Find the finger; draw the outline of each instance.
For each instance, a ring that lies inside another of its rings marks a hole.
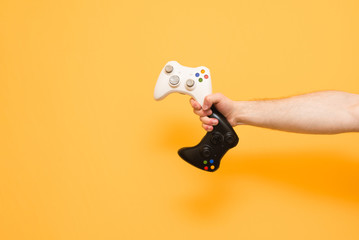
[[[209,110],[205,111],[202,109],[199,110],[193,109],[193,112],[197,115],[201,117],[203,117],[208,116],[212,114],[212,110]]]
[[[218,124],[218,120],[215,118],[210,118],[206,116],[207,117],[200,117],[200,121],[201,120],[203,124],[214,126]]]
[[[197,115],[201,117],[202,117],[206,116],[205,112],[201,109],[199,110],[193,109],[193,112]]]
[[[200,104],[195,100],[192,98],[191,97],[190,102],[191,105],[194,109],[199,110],[202,108]]]
[[[207,132],[211,132],[213,130],[213,126],[204,124],[202,124],[202,126]]]
[[[204,100],[203,106],[201,107],[205,110],[209,110],[212,105],[217,103],[221,101],[224,97],[224,95],[220,93],[214,93],[216,94],[211,94],[206,96]]]

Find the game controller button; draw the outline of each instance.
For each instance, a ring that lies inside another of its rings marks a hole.
[[[195,76],[198,77],[201,75],[198,73],[196,73]]]
[[[214,162],[213,158],[212,160],[211,158],[210,163],[213,164]]]
[[[205,159],[203,162],[203,164],[207,164],[208,163]]]
[[[204,74],[205,72],[204,68],[203,70],[202,68],[201,73]]]
[[[209,76],[207,74],[203,77],[206,79],[208,79]]]
[[[187,87],[191,87],[190,88],[194,86],[195,82],[194,80],[190,79],[189,78],[186,82]]]
[[[212,170],[216,168],[215,167],[214,165],[210,165],[212,166],[210,167]]]
[[[225,141],[229,144],[233,144],[235,142],[235,138],[234,137],[231,133],[227,133],[225,137]]]
[[[173,87],[177,86],[178,85],[180,80],[179,76],[175,75],[174,75],[170,77],[169,80],[169,84]]]
[[[213,133],[211,138],[210,140],[213,144],[217,145],[216,144],[223,142],[224,137],[223,136],[221,133],[217,132]]]
[[[205,165],[204,170],[208,170],[208,166],[206,166]]]
[[[201,82],[204,80],[201,78],[198,79],[200,83]]]
[[[167,65],[165,66],[165,70],[167,73],[171,73],[173,70],[173,66],[169,65]]]
[[[201,149],[201,153],[203,157],[208,158],[211,156],[211,148],[209,146],[205,146]]]

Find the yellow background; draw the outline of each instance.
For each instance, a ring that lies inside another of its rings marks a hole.
[[[235,127],[241,142],[226,155],[219,170],[212,174],[197,170],[177,157],[177,148],[197,144],[205,133],[188,102],[189,96],[174,94],[159,102],[153,100],[153,90],[160,71],[167,61],[176,60],[187,67],[206,66],[211,70],[214,92],[221,92],[233,99],[244,100],[287,96],[320,90],[339,90],[359,93],[359,3],[355,0],[300,0],[146,1],[89,1],[1,0],[0,5],[0,239],[64,239],[347,239],[359,239],[359,135],[354,133],[326,136],[294,134],[245,126]]]

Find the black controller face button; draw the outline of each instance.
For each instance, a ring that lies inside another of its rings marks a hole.
[[[223,136],[220,132],[214,132],[211,137],[210,141],[215,145],[216,145],[223,142],[224,137]]]
[[[205,158],[209,158],[211,155],[212,151],[210,146],[206,145],[207,146],[203,146],[200,151],[202,156]]]

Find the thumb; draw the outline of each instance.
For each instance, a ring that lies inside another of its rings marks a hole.
[[[211,108],[210,107],[214,104],[219,103],[224,97],[224,95],[220,93],[215,93],[213,94],[207,95],[204,100],[203,106],[203,110],[207,110]]]

